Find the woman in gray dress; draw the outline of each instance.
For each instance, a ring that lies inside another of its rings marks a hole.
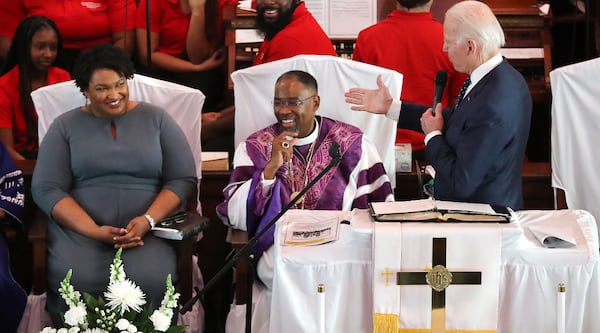
[[[176,212],[193,192],[197,182],[194,160],[183,132],[170,116],[158,107],[146,103],[129,100],[127,79],[133,77],[133,66],[128,57],[121,49],[108,45],[100,45],[83,52],[74,66],[73,78],[89,103],[65,113],[55,119],[41,144],[32,182],[32,191],[35,202],[50,218],[48,230],[48,275],[47,308],[55,325],[61,324],[60,314],[68,309],[58,293],[59,284],[69,269],[73,269],[72,283],[75,289],[99,297],[105,291],[109,280],[109,267],[117,248],[124,248],[122,256],[127,276],[139,286],[146,295],[147,302],[158,308],[164,292],[166,275],[170,273],[176,279],[176,251],[169,242],[155,237],[149,231],[155,222]]]

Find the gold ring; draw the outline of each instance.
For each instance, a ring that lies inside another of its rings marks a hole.
[[[282,148],[287,149],[290,147],[289,143],[287,141],[283,141],[281,144]]]

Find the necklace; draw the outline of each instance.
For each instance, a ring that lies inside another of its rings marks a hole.
[[[307,187],[308,181],[308,171],[314,152],[314,148],[316,144],[316,140],[311,143],[307,155],[306,162],[303,174],[303,188]],[[292,190],[292,192],[290,196],[290,200],[292,200],[299,195],[299,191],[296,188],[295,180],[293,170],[292,155],[292,159],[288,160],[288,177],[290,178],[290,182]],[[305,200],[304,197],[298,200],[295,206],[301,209],[304,209]]]

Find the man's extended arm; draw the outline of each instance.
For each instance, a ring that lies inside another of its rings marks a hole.
[[[350,110],[360,111],[364,111],[376,114],[385,114],[389,119],[398,120],[398,127],[423,132],[427,134],[431,132],[441,133],[444,123],[442,114],[443,112],[441,104],[436,105],[436,116],[432,115],[431,109],[425,106],[394,100],[391,95],[388,88],[383,82],[380,74],[377,78],[377,89],[352,88],[344,94],[346,102],[354,105]]]

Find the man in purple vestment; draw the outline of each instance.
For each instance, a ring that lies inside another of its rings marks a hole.
[[[277,123],[253,133],[237,147],[234,158],[234,167],[229,184],[224,190],[225,201],[217,207],[217,212],[225,223],[237,229],[248,230],[250,238],[268,224],[292,198],[331,162],[329,149],[334,142],[340,145],[341,160],[298,201],[295,208],[303,209],[350,210],[354,208],[367,208],[369,201],[393,201],[393,192],[379,155],[374,147],[358,128],[348,124],[316,115],[320,102],[316,79],[308,73],[301,71],[290,71],[280,76],[276,81],[273,104]],[[271,255],[268,250],[273,243],[274,231],[273,227],[259,239],[254,251],[258,258],[264,253],[258,264],[259,276],[268,287],[270,278],[261,273],[261,266],[271,267]]]

